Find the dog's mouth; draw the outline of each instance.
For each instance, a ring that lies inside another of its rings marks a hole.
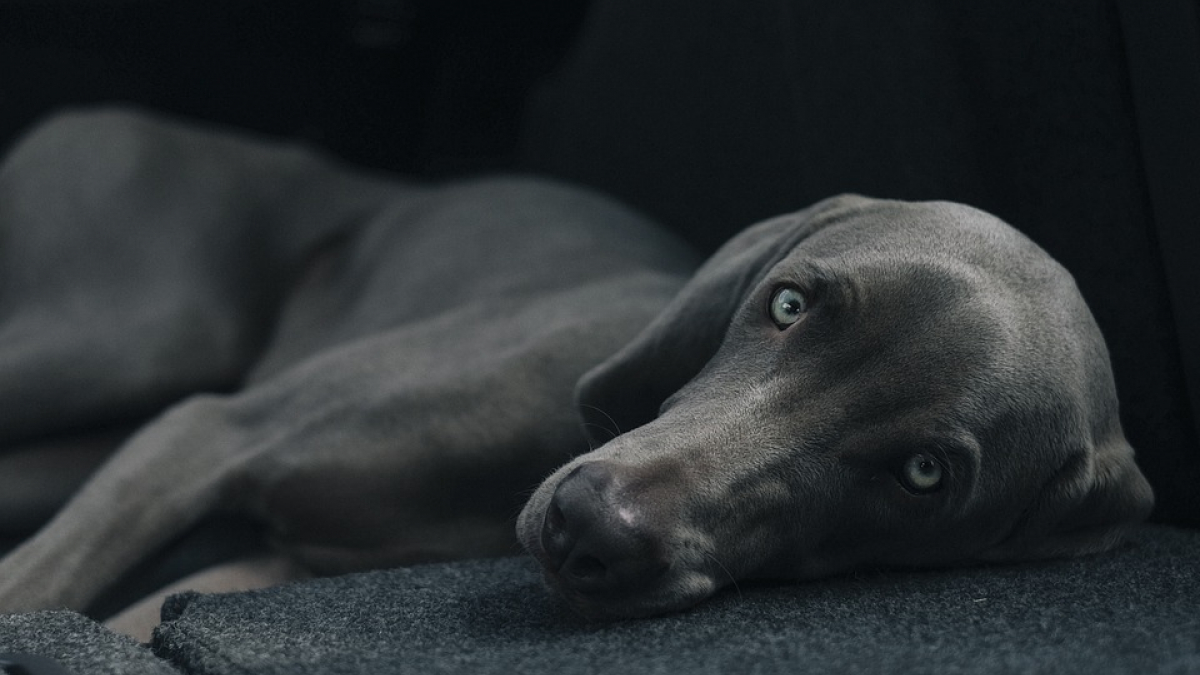
[[[548,480],[535,494],[518,517],[518,536],[525,549],[541,564],[547,584],[577,612],[588,619],[603,620],[651,616],[690,608],[733,580],[717,560],[706,537],[681,526],[677,520],[613,498],[613,477],[601,463],[583,463],[564,473],[559,480]]]
[[[655,583],[647,583],[640,588],[594,592],[579,591],[562,573],[545,568],[544,575],[547,585],[579,615],[587,620],[600,621],[641,618],[674,613],[689,609],[714,594],[719,588],[712,577],[702,572],[684,570],[659,577]]]
[[[614,572],[597,558],[584,558],[565,562],[552,557],[539,543],[525,548],[541,565],[546,585],[579,615],[588,620],[603,621],[649,617],[686,610],[708,598],[721,588],[720,577],[703,568],[693,568],[684,561],[673,561],[660,568],[631,576]]]

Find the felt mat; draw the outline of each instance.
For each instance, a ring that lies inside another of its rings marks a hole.
[[[650,619],[598,624],[579,621],[548,595],[533,564],[524,558],[470,561],[324,579],[260,591],[226,595],[183,594],[168,601],[152,647],[188,673],[620,673],[954,673],[1200,673],[1200,532],[1151,525],[1116,552],[1090,558],[1014,566],[923,572],[866,573],[809,583],[741,585],[686,613]]]
[[[180,675],[165,662],[158,659],[148,649],[129,638],[112,633],[96,622],[77,613],[63,610],[15,614],[0,614],[0,653],[7,654],[16,652],[52,659],[76,675]]]

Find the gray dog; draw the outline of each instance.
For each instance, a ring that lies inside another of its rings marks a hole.
[[[637,616],[686,608],[741,578],[811,578],[871,566],[937,566],[1085,554],[1108,549],[1149,513],[1153,497],[1123,436],[1106,347],[1069,274],[1026,238],[988,214],[951,203],[899,203],[846,195],[754,226],[733,239],[697,270],[688,249],[627,209],[588,192],[544,181],[504,177],[430,188],[348,170],[302,149],[196,129],[128,111],[60,114],[13,146],[0,172],[0,442],[14,458],[40,438],[136,418],[148,421],[118,448],[42,529],[0,562],[0,611],[85,606],[131,566],[209,514],[232,509],[266,522],[280,551],[310,571],[329,573],[515,551],[516,539],[540,562],[550,585],[586,616]],[[16,487],[25,479],[11,461],[1,481]],[[43,448],[70,465],[71,447]]]

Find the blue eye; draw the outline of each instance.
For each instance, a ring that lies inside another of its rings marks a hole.
[[[770,302],[770,312],[773,322],[782,330],[800,321],[808,311],[808,304],[807,300],[801,291],[791,286],[782,286],[775,291]]]
[[[940,463],[927,454],[918,453],[909,457],[901,469],[900,478],[901,482],[909,491],[919,494],[931,493],[940,487],[943,476],[943,470]]]

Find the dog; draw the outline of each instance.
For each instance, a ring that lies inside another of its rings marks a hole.
[[[541,564],[549,587],[587,618],[634,617],[682,610],[743,579],[811,579],[870,567],[935,567],[1091,554],[1109,549],[1149,514],[1154,497],[1124,436],[1105,342],[1069,273],[1018,231],[980,210],[947,202],[908,203],[845,195],[751,226],[701,264],[689,248],[634,211],[592,192],[543,179],[498,176],[433,186],[351,169],[302,147],[190,125],[137,110],[99,109],[61,113],[41,123],[11,147],[0,173],[0,447],[13,448],[126,420],[145,421],[95,471],[48,523],[0,562],[0,611],[85,607],[133,565],[208,515],[224,510],[263,521],[276,548],[307,572],[325,574],[526,550]]]

